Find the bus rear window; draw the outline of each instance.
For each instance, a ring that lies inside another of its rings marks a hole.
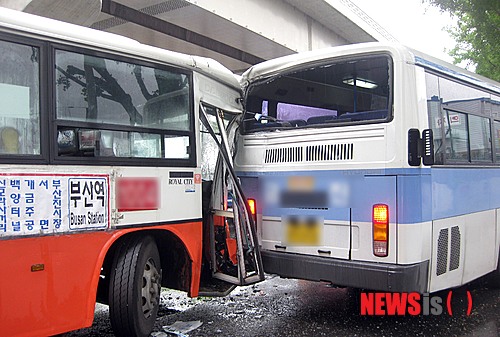
[[[344,60],[280,75],[262,82],[251,85],[247,91],[246,112],[244,127],[246,132],[279,129],[330,126],[388,121],[391,117],[390,113],[392,84],[391,74],[392,70],[391,59],[387,56],[371,56],[363,58]]]

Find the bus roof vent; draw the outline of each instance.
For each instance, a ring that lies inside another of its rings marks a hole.
[[[297,162],[303,162],[303,147],[284,147],[282,148],[276,148],[266,149],[265,156],[265,163],[276,163]]]
[[[348,143],[346,144],[333,144],[311,145],[306,147],[305,156],[307,161],[334,161],[353,160],[353,143]]]

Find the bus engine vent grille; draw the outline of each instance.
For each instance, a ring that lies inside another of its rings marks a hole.
[[[311,145],[306,147],[306,152],[305,156],[307,161],[330,161],[353,160],[353,143],[349,143],[347,144],[333,144]]]
[[[266,149],[265,156],[265,163],[276,163],[297,162],[303,162],[303,151],[302,147],[287,147],[285,148],[276,148]]]
[[[451,271],[457,269],[458,269],[460,262],[460,251],[461,235],[460,230],[458,226],[453,226],[455,227],[451,227],[451,236],[450,253],[450,257],[449,270]]]
[[[446,273],[447,269],[448,246],[448,240],[449,232],[448,227],[440,230],[438,238],[437,247],[436,270],[436,275],[438,276]]]
[[[305,162],[322,161],[336,161],[353,160],[353,155],[354,143],[346,143],[344,144],[332,144],[310,145],[304,148],[299,146],[293,147],[272,148],[266,149],[265,154],[264,163],[284,163],[303,162],[305,157]]]

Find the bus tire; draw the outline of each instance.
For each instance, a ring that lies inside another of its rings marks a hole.
[[[109,314],[112,327],[116,336],[138,337],[149,336],[156,320],[159,304],[161,285],[161,269],[159,253],[154,239],[150,236],[143,237],[136,235],[125,239],[120,243],[114,258],[110,275],[109,292]]]

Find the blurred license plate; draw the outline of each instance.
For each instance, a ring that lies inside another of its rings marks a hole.
[[[322,227],[323,223],[322,219],[311,217],[298,217],[292,216],[283,219],[284,227],[284,234],[285,242],[290,245],[296,245],[309,246],[320,245],[322,241]]]

